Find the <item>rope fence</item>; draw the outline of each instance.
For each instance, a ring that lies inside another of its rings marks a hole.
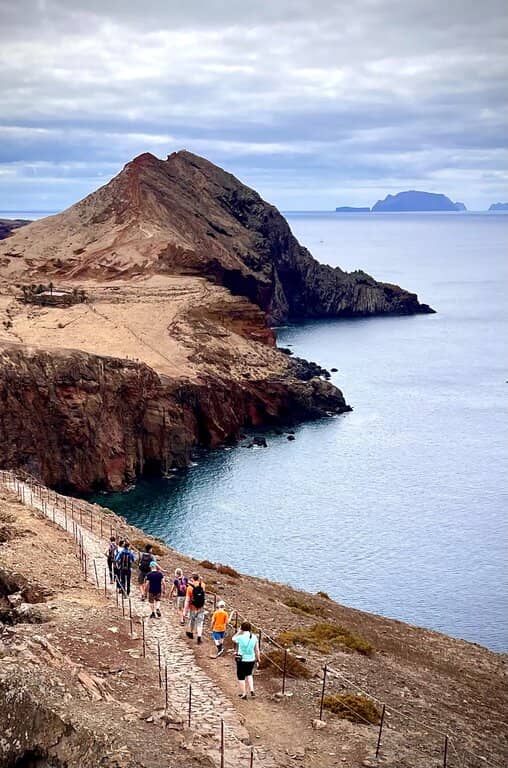
[[[92,581],[98,590],[103,590],[106,598],[111,597],[108,587],[108,569],[103,566],[103,581],[100,576],[95,557],[90,564],[85,549],[83,530],[87,529],[101,539],[106,536],[127,537],[129,527],[118,525],[118,519],[97,505],[77,499],[70,499],[48,488],[35,477],[24,471],[0,470],[0,483],[15,492],[22,503],[33,506],[34,498],[40,503],[38,507],[49,520],[56,524],[55,507],[63,517],[62,528],[72,536],[84,579]],[[341,685],[353,690],[382,707],[375,743],[375,758],[379,757],[383,739],[383,730],[387,726],[394,731],[393,718],[398,717],[418,727],[411,733],[415,738],[421,730],[439,737],[439,744],[433,744],[432,755],[411,744],[411,750],[427,760],[434,758],[436,767],[450,768],[503,767],[461,745],[461,736],[449,730],[441,730],[421,722],[361,687],[340,671],[328,665],[321,667],[307,660],[306,667],[311,672],[316,683],[316,698],[319,702],[319,720],[323,719],[324,701],[327,689],[336,681]],[[286,694],[287,678],[292,676],[287,669],[288,648],[280,644],[265,629],[254,623],[257,629],[260,655],[281,673],[282,694]],[[122,617],[128,621],[131,639],[141,639],[142,655],[146,657],[147,643],[144,618],[133,614],[131,600],[116,574],[109,585],[115,594],[116,606],[122,608]],[[167,715],[169,701],[168,664],[162,655],[159,641],[157,641],[158,685],[164,692],[164,708]],[[244,746],[231,728],[221,717],[218,724],[220,764],[221,768],[225,767],[226,735]],[[228,627],[236,632],[240,622],[249,620],[224,599],[229,616]],[[193,717],[193,702],[192,683],[188,684],[187,727],[191,728]],[[372,722],[344,701],[340,703],[357,719],[372,728]],[[265,646],[279,650],[284,656],[283,666],[278,665],[265,650]],[[215,609],[219,594],[207,592],[207,607]],[[246,764],[253,768],[257,748],[250,746]],[[140,627],[140,636],[134,633],[134,624]]]

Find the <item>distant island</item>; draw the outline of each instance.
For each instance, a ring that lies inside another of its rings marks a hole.
[[[390,194],[383,200],[378,200],[371,210],[374,212],[391,212],[458,211],[467,211],[466,206],[460,202],[454,202],[443,194],[425,192],[412,190],[401,192],[395,195]]]
[[[334,211],[341,213],[363,213],[370,212],[370,207],[358,207],[345,206],[341,207],[337,207]]]
[[[508,202],[503,203],[499,202],[497,203],[491,204],[488,210],[491,211],[508,211]]]

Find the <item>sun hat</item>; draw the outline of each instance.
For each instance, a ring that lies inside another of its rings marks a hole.
[[[219,600],[217,604],[217,607],[225,607],[225,602],[223,600]]]

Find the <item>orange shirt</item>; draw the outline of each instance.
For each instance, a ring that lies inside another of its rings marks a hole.
[[[190,609],[193,609],[194,607],[192,603],[193,591],[193,585],[189,584],[187,588],[186,597],[186,601],[188,604]],[[206,586],[204,581],[200,580],[199,584],[200,583],[204,591],[206,592]]]
[[[226,628],[228,621],[229,617],[227,612],[221,609],[218,609],[213,613],[212,618],[211,627],[212,631],[220,632],[224,632]]]

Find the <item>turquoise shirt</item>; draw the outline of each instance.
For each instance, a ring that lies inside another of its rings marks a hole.
[[[255,651],[258,641],[257,635],[244,632],[238,632],[233,638],[233,642],[237,643],[238,647],[238,652],[242,657],[242,661],[249,662],[255,661],[256,658]]]

